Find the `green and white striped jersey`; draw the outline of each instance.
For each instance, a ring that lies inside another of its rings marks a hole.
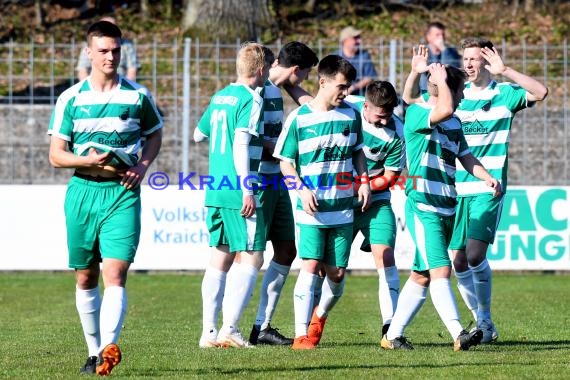
[[[284,113],[283,108],[283,100],[281,90],[268,79],[265,84],[264,95],[264,110],[263,114],[264,120],[264,141],[269,141],[275,144],[281,132],[283,124],[283,117]],[[265,149],[264,148],[259,170],[259,173],[264,174],[276,174],[280,173],[279,162],[272,156],[270,152]]]
[[[465,84],[464,97],[456,112],[461,121],[466,140],[473,154],[491,174],[495,178],[501,181],[502,189],[506,190],[507,184],[508,152],[512,122],[516,112],[534,104],[526,101],[527,91],[518,85],[510,83],[498,83],[492,80],[488,87],[479,91],[473,91],[470,82]],[[458,162],[456,181],[458,196],[469,196],[484,193],[492,193],[493,189],[488,187],[484,182],[471,175]]]
[[[243,202],[243,195],[242,188],[246,180],[238,177],[234,164],[233,147],[236,130],[245,130],[252,136],[249,146],[250,172],[251,183],[254,188],[258,180],[258,170],[262,152],[263,125],[261,117],[263,108],[263,99],[260,94],[245,85],[237,83],[232,83],[212,96],[210,103],[198,124],[198,129],[209,138],[209,174],[211,183],[206,186],[205,206],[209,206],[233,209],[241,209]]]
[[[384,175],[384,169],[399,172],[405,168],[406,160],[404,138],[404,127],[402,122],[397,116],[393,116],[388,124],[380,129],[365,120],[362,114],[365,98],[361,96],[350,95],[345,98],[345,102],[361,113],[361,120],[364,145],[363,150],[367,160],[367,167],[370,178]],[[371,202],[391,200],[390,186],[388,183],[385,189],[376,189],[372,188]]]
[[[89,77],[63,92],[58,99],[52,114],[48,130],[48,134],[68,141],[70,151],[79,156],[88,155],[90,148],[94,148],[99,152],[110,152],[113,157],[109,165],[121,168],[134,166],[138,161],[138,154],[142,146],[142,139],[163,127],[163,122],[151,96],[146,88],[123,77],[119,77],[119,82],[114,90],[107,92],[94,91],[91,87]]]
[[[353,191],[352,178],[353,166],[352,161],[353,153],[363,148],[360,113],[345,103],[327,112],[314,111],[310,104],[306,103],[295,110],[289,115],[285,123],[283,131],[279,137],[274,153],[275,157],[295,164],[303,184],[295,184],[295,189],[305,186],[311,189],[315,194],[319,204],[318,209],[314,216],[308,215],[302,208],[302,200],[298,199],[296,210],[296,222],[301,225],[312,225],[326,228],[349,224],[353,222]]]
[[[470,152],[461,128],[461,124],[458,118],[453,117],[435,125],[430,125],[429,116],[434,107],[426,103],[411,104],[406,113],[404,132],[405,136],[407,156],[408,178],[406,185],[406,195],[415,202],[420,210],[432,212],[447,216],[455,214],[456,198],[457,194],[455,188],[456,158],[464,156]]]

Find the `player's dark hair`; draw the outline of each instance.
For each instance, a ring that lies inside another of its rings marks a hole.
[[[445,65],[447,76],[446,82],[452,93],[464,88],[464,86],[467,76],[464,70],[455,67],[450,65]]]
[[[87,42],[89,43],[92,37],[103,37],[120,38],[122,37],[122,33],[119,27],[113,23],[106,21],[97,21],[88,28],[87,35]]]
[[[355,80],[357,73],[355,68],[349,61],[342,57],[337,55],[328,55],[319,62],[317,70],[319,78],[323,77],[328,78],[334,78],[338,73],[342,73],[345,77],[345,78],[351,82]]]
[[[494,46],[492,42],[486,39],[480,38],[475,38],[469,37],[471,38],[466,38],[462,41],[461,46],[462,49],[471,48],[475,47],[482,48],[486,47],[490,49]]]
[[[370,83],[366,86],[366,90],[365,97],[368,102],[375,106],[384,108],[392,110],[398,105],[398,99],[396,91],[393,86],[390,82],[377,80]]]
[[[426,34],[433,28],[439,29],[440,30],[445,31],[446,29],[445,25],[443,23],[435,21],[436,22],[431,22],[427,25],[425,33]]]
[[[446,73],[447,75],[446,82],[452,94],[456,92],[460,89],[463,89],[467,76],[464,70],[455,67],[450,65],[445,65]],[[429,82],[430,75],[428,71],[427,77]]]
[[[301,70],[313,67],[318,64],[319,60],[315,52],[306,45],[300,42],[293,41],[284,45],[281,49],[278,56],[278,64],[283,67],[290,68],[288,67],[298,66]]]
[[[262,49],[264,53],[264,59],[265,65],[271,67],[271,66],[275,60],[275,56],[272,50],[264,46],[263,45]]]

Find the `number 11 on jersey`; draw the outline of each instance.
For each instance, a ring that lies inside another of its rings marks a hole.
[[[227,136],[227,116],[226,111],[222,109],[223,110],[213,110],[210,120],[211,134],[211,153],[215,153],[216,149],[218,135],[221,131],[219,154],[224,155],[226,146]]]

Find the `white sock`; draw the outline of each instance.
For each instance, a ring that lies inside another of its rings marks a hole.
[[[475,321],[477,321],[477,304],[478,304],[473,281],[473,275],[471,269],[467,269],[466,271],[462,272],[455,272],[456,277],[458,282],[457,286],[460,293],[466,305],[471,312]]]
[[[210,331],[217,328],[218,315],[222,305],[227,276],[227,272],[221,271],[212,267],[208,266],[204,275],[201,288],[203,312],[203,333],[207,334]]]
[[[487,260],[486,259],[476,267],[470,267],[473,272],[473,281],[478,303],[478,311],[477,320],[480,321],[484,319],[491,319],[491,310],[490,312],[491,304],[492,278],[492,272]]]
[[[239,321],[253,294],[255,286],[258,270],[254,267],[248,264],[235,263],[232,265],[233,269],[228,278],[222,306],[223,321],[222,330],[233,332],[238,328]]]
[[[378,291],[381,317],[382,317],[383,325],[390,324],[397,305],[400,288],[398,273],[396,266],[381,268],[377,269],[379,277],[379,293]]]
[[[398,306],[395,312],[389,329],[387,333],[387,339],[391,340],[403,336],[405,327],[407,327],[426,300],[428,288],[420,285],[410,279],[408,279],[401,291],[398,301]]]
[[[255,324],[259,326],[261,330],[267,328],[270,323],[278,301],[280,297],[283,286],[290,270],[290,266],[281,265],[272,260],[264,275],[261,287],[260,300]]]
[[[307,335],[308,331],[308,325],[310,321],[313,310],[313,304],[314,290],[318,280],[319,276],[305,271],[301,269],[298,276],[294,289],[294,304],[295,326],[295,336],[298,337]]]
[[[99,287],[98,286],[93,289],[83,290],[76,288],[76,306],[80,319],[88,349],[89,356],[98,356],[101,338],[100,336],[99,323],[99,319],[101,304],[101,300]]]
[[[100,347],[101,351],[108,344],[117,342],[123,323],[127,306],[127,296],[125,287],[115,286],[111,286],[105,288],[101,305],[100,316],[101,345]]]
[[[334,282],[327,277],[322,286],[322,292],[321,299],[316,311],[317,316],[320,318],[327,315],[333,308],[339,300],[343,293],[344,289],[345,279],[338,283]]]
[[[430,284],[430,293],[432,302],[441,319],[454,340],[457,338],[463,329],[459,320],[459,315],[454,297],[451,286],[451,281],[447,278],[437,278],[439,279],[432,280]]]
[[[320,302],[321,297],[322,293],[322,288],[324,281],[326,277],[321,277],[317,275],[317,281],[315,285],[313,296],[313,305],[318,305]]]

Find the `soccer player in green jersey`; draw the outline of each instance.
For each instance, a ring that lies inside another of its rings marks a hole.
[[[249,342],[253,344],[291,345],[293,340],[284,336],[275,328],[271,327],[270,323],[292,264],[296,256],[295,237],[295,228],[290,195],[284,184],[278,161],[273,156],[275,144],[282,129],[283,119],[283,99],[280,87],[287,86],[290,92],[292,87],[302,90],[299,86],[308,75],[312,67],[319,63],[316,55],[309,47],[302,43],[294,41],[286,44],[282,47],[277,58],[269,72],[269,79],[265,82],[264,97],[264,121],[263,152],[259,170],[262,184],[259,190],[259,195],[265,222],[267,240],[272,242],[274,253],[273,257],[263,277],[260,294],[260,300],[256,320],[249,337]],[[306,100],[313,98],[304,96]]]
[[[405,135],[408,172],[410,177],[406,184],[406,224],[416,245],[415,256],[410,277],[402,289],[391,325],[381,342],[383,349],[412,349],[403,333],[425,301],[429,287],[432,301],[440,317],[454,341],[453,351],[466,350],[480,342],[483,332],[477,328],[468,333],[462,327],[450,283],[451,263],[447,250],[451,236],[454,220],[456,201],[455,179],[456,159],[471,173],[482,180],[493,189],[495,195],[500,194],[501,188],[499,181],[491,176],[469,150],[462,131],[460,121],[452,115],[461,100],[465,74],[460,69],[435,63],[428,67],[428,102],[411,104],[406,112]],[[419,82],[419,73],[413,70],[407,80],[406,87]],[[425,46],[419,46],[421,52],[426,55]],[[404,93],[404,101],[410,102]]]
[[[499,178],[504,192],[507,186],[508,151],[512,121],[516,113],[546,98],[548,90],[542,83],[505,65],[493,44],[488,39],[470,38],[463,41],[463,63],[467,76],[464,92],[464,98],[456,112],[473,155],[481,161],[494,177]],[[494,341],[499,337],[491,316],[491,300],[492,280],[491,269],[486,258],[488,246],[493,243],[503,204],[503,197],[493,197],[483,183],[469,174],[462,166],[458,165],[456,182],[458,195],[457,215],[450,247],[454,256],[454,265],[460,293],[476,319],[477,325],[483,332],[483,344]],[[493,75],[501,75],[513,82],[499,83],[493,79]]]
[[[387,81],[374,81],[367,85],[364,97],[351,95],[344,100],[361,113],[364,144],[364,152],[366,156],[371,188],[371,205],[364,213],[355,208],[354,223],[354,238],[360,230],[363,234],[365,239],[361,249],[372,252],[379,277],[379,302],[382,321],[381,336],[386,334],[392,319],[397,303],[400,286],[398,274],[394,256],[394,250],[396,235],[396,220],[390,203],[391,195],[390,190],[405,166],[405,149],[402,120],[392,114],[399,103],[397,94],[393,86]]]
[[[87,54],[93,67],[90,76],[68,89],[59,97],[52,115],[48,132],[51,136],[49,156],[50,162],[55,168],[75,168],[75,172],[69,183],[65,201],[65,210],[70,267],[76,270],[76,304],[88,349],[89,357],[80,372],[88,374],[108,375],[121,359],[121,351],[116,344],[122,327],[127,305],[126,284],[128,270],[135,256],[140,234],[140,184],[160,149],[163,123],[151,96],[146,88],[117,74],[121,51],[121,30],[109,21],[99,21],[90,26],[87,33]],[[102,299],[98,285],[101,271],[105,289]]]
[[[207,222],[212,250],[211,257],[202,282],[203,320],[203,329],[199,347],[248,347],[249,343],[241,334],[238,328],[238,322],[252,295],[258,272],[263,263],[263,253],[266,243],[264,222],[256,189],[262,150],[263,124],[262,114],[263,99],[259,92],[267,79],[274,56],[270,50],[257,43],[247,43],[239,50],[236,62],[237,80],[212,96],[209,106],[201,118],[194,134],[194,139],[199,142],[209,137],[209,170],[212,183],[206,190],[205,205],[208,209]],[[218,334],[217,323],[219,311],[223,309],[223,322]],[[240,257],[230,276],[227,275],[236,257]]]
[[[291,188],[299,193],[296,211],[296,222],[299,228],[299,255],[302,260],[301,269],[294,289],[295,335],[293,349],[314,349],[319,343],[327,316],[343,293],[345,270],[347,266],[352,238],[353,206],[353,185],[342,185],[340,176],[343,172],[351,176],[354,168],[358,176],[367,177],[365,157],[362,150],[363,146],[360,114],[343,101],[348,94],[348,88],[356,76],[356,70],[349,62],[340,56],[330,55],[321,60],[318,66],[319,90],[314,99],[298,108],[289,115],[275,148],[274,156],[281,160],[281,170]],[[327,277],[323,284],[322,296],[318,306],[313,309],[313,298],[320,266],[324,266]],[[364,211],[369,204],[370,188],[367,182],[358,187],[358,198]]]

